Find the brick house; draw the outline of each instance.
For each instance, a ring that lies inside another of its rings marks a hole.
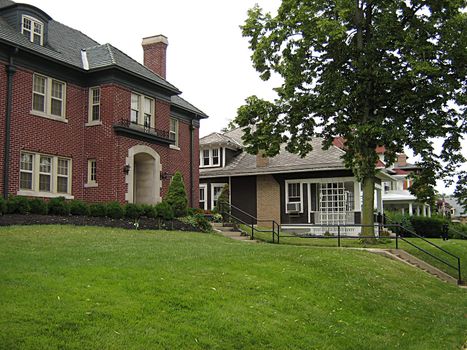
[[[282,230],[304,231],[312,233],[322,233],[322,226],[331,226],[330,231],[338,224],[360,224],[362,207],[361,184],[350,170],[346,168],[341,157],[345,153],[340,146],[334,145],[326,150],[322,150],[322,141],[319,137],[312,141],[313,151],[303,158],[287,151],[283,144],[279,154],[272,158],[248,154],[243,150],[242,129],[238,128],[224,133],[212,133],[200,139],[200,192],[199,207],[206,210],[211,210],[216,206],[218,197],[225,184],[230,184],[230,203],[259,220],[274,220],[282,226]],[[375,209],[379,212],[383,212],[383,183],[397,180],[383,168],[377,175],[375,187]],[[246,222],[251,224],[251,217],[237,211],[235,215]],[[352,233],[358,228],[346,227],[344,233]],[[265,225],[265,221],[258,224]]]
[[[167,191],[171,176],[177,171],[182,172],[190,205],[198,202],[199,132],[200,120],[208,117],[204,113],[180,97],[181,91],[165,79],[167,38],[161,35],[143,39],[144,66],[109,44],[102,45],[80,32],[56,21],[39,8],[6,0],[0,0],[0,109],[4,117],[0,125],[0,149],[1,169],[0,184],[4,196],[13,195],[37,196],[47,198],[61,196],[94,202],[115,200],[132,203],[158,203]]]

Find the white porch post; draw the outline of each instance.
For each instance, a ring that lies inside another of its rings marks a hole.
[[[360,213],[362,209],[361,206],[361,186],[360,182],[356,181],[354,183],[354,203],[355,211],[360,211]]]
[[[417,206],[417,211],[416,209],[417,216],[420,216],[420,206]]]
[[[413,215],[413,208],[412,203],[409,203],[409,210],[408,208],[409,212],[408,210],[409,216],[411,216]]]
[[[428,206],[428,217],[431,217],[431,206]]]
[[[423,208],[423,216],[426,217],[427,215],[427,207],[424,203]]]
[[[405,209],[403,206],[401,209],[403,216],[405,213]]]

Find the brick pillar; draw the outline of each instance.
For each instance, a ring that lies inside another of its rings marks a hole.
[[[274,220],[280,225],[280,188],[279,184],[272,175],[257,175],[257,215],[258,219],[270,220]],[[264,223],[259,223],[263,226],[269,226],[272,224],[268,224]]]
[[[155,36],[143,38],[142,44],[144,52],[144,65],[155,73],[166,79],[166,54],[168,43],[167,37],[163,35],[157,35]]]

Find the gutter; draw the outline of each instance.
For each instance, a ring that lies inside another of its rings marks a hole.
[[[9,63],[6,67],[7,77],[7,91],[6,100],[5,123],[5,136],[4,153],[3,176],[3,198],[8,199],[9,177],[10,153],[11,135],[11,115],[12,109],[13,87],[13,77],[16,71],[16,66],[14,65],[14,61],[13,56],[18,53],[19,49],[15,47],[9,59]]]
[[[190,124],[190,186],[191,190],[190,199],[190,207],[193,208],[194,184],[194,175],[193,166],[194,161],[193,157],[194,143],[194,131],[193,120]]]

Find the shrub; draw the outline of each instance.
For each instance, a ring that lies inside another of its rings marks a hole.
[[[190,224],[193,228],[198,229],[203,232],[208,232],[212,231],[212,227],[208,220],[201,214],[194,214],[196,215],[191,215],[179,218],[177,219],[180,221],[186,224]]]
[[[89,205],[86,203],[82,201],[78,200],[73,200],[69,202],[70,208],[70,213],[73,215],[80,216],[84,216],[89,215]]]
[[[124,209],[122,205],[118,202],[111,202],[106,205],[106,214],[109,218],[116,219],[120,219],[124,217]]]
[[[69,215],[70,211],[70,205],[66,202],[64,197],[58,197],[56,198],[52,198],[48,203],[48,210],[49,214],[54,215],[59,215],[64,216]]]
[[[46,215],[48,212],[48,207],[46,202],[42,199],[38,198],[34,198],[29,201],[30,209],[30,213],[35,214]]]
[[[0,214],[2,215],[6,213],[7,213],[7,203],[5,199],[0,197]]]
[[[229,193],[229,185],[227,184],[225,184],[219,195],[217,202],[217,204],[215,210],[217,212],[223,212],[223,209],[228,210],[228,208],[223,208],[223,205],[224,207],[226,203],[229,203],[230,196]],[[224,220],[226,219],[225,217]]]
[[[424,237],[437,238],[441,237],[443,230],[444,225],[448,224],[448,221],[445,219],[437,217],[431,217],[413,216],[411,218],[411,222],[414,228],[415,232],[419,235]]]
[[[449,228],[449,237],[456,239],[467,239],[467,226],[466,224],[456,223],[452,223]]]
[[[387,218],[387,224],[399,224],[406,229],[412,231],[414,231],[414,229],[411,222],[410,217],[408,214],[402,214],[401,212],[395,211],[385,211],[385,215]],[[389,226],[387,227],[393,232],[399,234],[403,234],[405,230],[399,227],[395,227]]]
[[[157,216],[157,210],[155,206],[147,204],[144,204],[140,207],[142,207],[143,214],[142,215],[148,218],[156,218]]]
[[[174,216],[174,212],[171,206],[165,201],[162,202],[156,205],[156,207],[157,217],[167,221],[172,220],[173,220]]]
[[[125,205],[125,217],[131,219],[138,219],[142,216],[144,212],[142,206],[137,204],[129,203]]]
[[[101,203],[92,203],[94,204],[90,204],[89,207],[90,216],[95,217],[105,217],[107,213],[106,209],[107,209],[105,204]]]
[[[188,201],[183,180],[181,173],[177,171],[173,177],[166,196],[164,200],[172,207],[175,217],[179,217],[187,215]]]
[[[7,212],[13,214],[26,214],[30,212],[30,207],[28,198],[20,196],[16,196],[14,197],[10,197],[7,202]]]

